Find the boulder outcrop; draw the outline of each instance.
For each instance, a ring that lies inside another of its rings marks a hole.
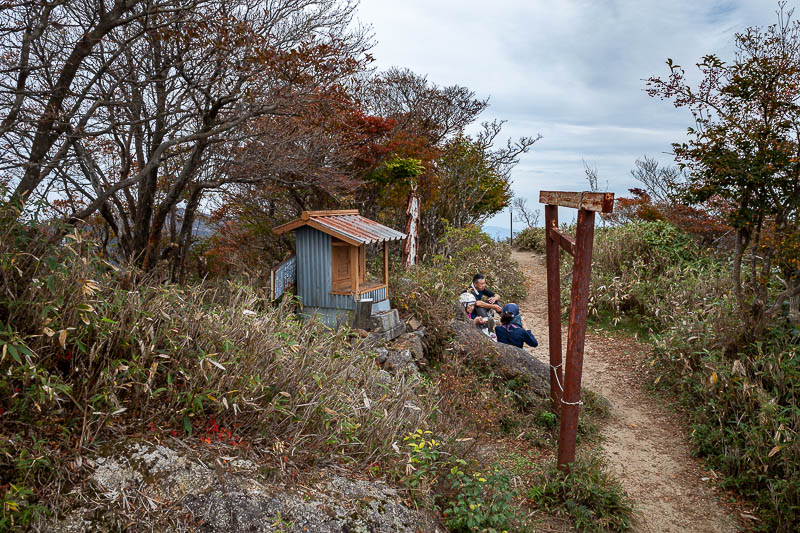
[[[493,341],[467,321],[461,320],[452,320],[451,325],[454,336],[455,348],[461,356],[476,362],[488,364],[494,372],[507,380],[513,380],[524,385],[525,389],[532,400],[539,399],[545,399],[549,397],[549,366],[535,358],[525,351],[514,346]]]
[[[93,470],[85,485],[92,489],[91,505],[78,506],[44,529],[61,533],[90,531],[99,532],[126,530],[173,530],[207,532],[318,532],[322,533],[361,532],[439,532],[434,517],[405,503],[400,491],[379,480],[356,479],[339,471],[324,469],[314,473],[314,482],[288,483],[268,479],[253,461],[231,458],[210,463],[187,449],[177,450],[162,444],[135,442],[114,449],[111,455],[87,460]]]

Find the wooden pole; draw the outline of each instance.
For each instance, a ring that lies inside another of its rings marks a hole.
[[[561,290],[560,277],[560,238],[555,232],[558,228],[558,207],[554,205],[545,205],[545,225],[547,276],[548,319],[550,370],[550,394],[556,411],[560,411],[563,382],[561,322],[560,309],[560,294]]]
[[[383,245],[383,274],[384,284],[387,285],[387,296],[388,294],[389,270],[389,263],[388,242],[384,240]]]
[[[355,246],[349,246],[350,254],[349,254],[351,270],[351,288],[354,292],[354,297],[358,300],[360,287],[359,284],[359,248]]]
[[[407,210],[407,223],[405,232],[407,236],[404,242],[402,253],[402,267],[407,270],[416,264],[418,249],[420,218],[421,220],[420,201],[416,193],[416,185],[412,183],[412,187],[409,196]]]
[[[564,471],[569,471],[569,464],[574,463],[578,417],[581,403],[580,399],[583,356],[584,350],[592,256],[595,212],[581,209],[578,214],[575,243],[576,252],[574,261],[566,361],[564,390],[561,402],[561,422],[558,453],[558,468]]]

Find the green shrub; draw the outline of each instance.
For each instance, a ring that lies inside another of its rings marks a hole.
[[[467,461],[456,459],[448,474],[451,490],[455,493],[443,512],[446,524],[452,532],[483,531],[491,533],[509,530],[511,526],[514,514],[511,504],[515,492],[511,485],[510,476],[498,468],[490,468],[485,471],[474,471],[470,473],[464,470],[467,466]]]
[[[658,221],[598,229],[595,240],[589,302],[589,314],[601,319],[608,318],[613,325],[626,320],[638,330],[659,332],[677,322],[684,322],[687,313],[707,314],[710,307],[718,306],[720,302],[709,295],[724,295],[729,289],[729,279],[726,273],[726,263],[715,260],[698,248],[689,236],[665,222]],[[562,303],[568,304],[570,286],[562,285]],[[565,276],[572,264],[565,260]],[[726,295],[723,301],[729,301]]]
[[[33,490],[26,486],[15,485],[9,482],[5,488],[0,487],[3,491],[0,495],[0,531],[8,531],[21,530],[35,522],[39,518],[47,514],[47,508],[38,504],[30,503],[33,496]]]
[[[800,410],[798,406],[800,375],[800,348],[797,337],[779,327],[772,330],[769,338],[758,342],[731,358],[721,348],[700,348],[704,343],[674,337],[677,332],[673,330],[657,339],[652,361],[662,383],[678,392],[692,422],[691,439],[709,466],[724,475],[723,486],[736,490],[758,505],[760,522],[756,527],[763,531],[793,532],[800,517],[800,441],[796,438],[800,427]]]
[[[514,247],[519,250],[536,252],[542,254],[546,253],[546,242],[545,237],[546,233],[544,227],[527,227],[514,236]]]
[[[462,447],[451,439],[447,443],[431,431],[418,429],[407,434],[403,440],[406,463],[400,478],[417,501],[424,505],[430,505],[440,510],[447,526],[453,531],[507,531],[514,517],[512,501],[517,491],[512,488],[509,474],[498,467],[480,468],[476,461],[468,461],[459,457]]]
[[[627,531],[630,527],[633,514],[633,507],[620,485],[604,471],[601,460],[596,456],[591,455],[577,460],[571,467],[569,474],[565,474],[552,465],[537,470],[535,484],[528,489],[527,496],[533,504],[546,510],[551,514],[568,518],[578,531]]]

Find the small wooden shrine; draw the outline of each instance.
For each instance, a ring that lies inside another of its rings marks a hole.
[[[273,232],[280,234],[294,230],[296,237],[296,281],[297,293],[303,304],[304,315],[318,314],[324,323],[333,327],[346,321],[358,301],[372,300],[372,314],[390,310],[388,288],[388,242],[405,239],[406,235],[360,215],[357,210],[333,210],[329,211],[304,211],[298,219],[274,228]],[[368,278],[366,258],[369,244],[383,244],[383,270],[379,279]]]

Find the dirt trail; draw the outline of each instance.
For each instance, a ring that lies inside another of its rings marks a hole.
[[[641,357],[634,363],[641,348],[632,340],[615,336],[589,333],[586,338],[582,386],[605,396],[613,406],[610,418],[603,429],[603,450],[610,469],[634,501],[639,512],[633,531],[652,533],[735,532],[737,528],[729,510],[718,502],[707,475],[691,455],[684,428],[675,415],[642,392],[636,369],[641,366]],[[526,274],[529,297],[520,305],[527,327],[533,331],[540,343],[539,347],[529,352],[546,363],[549,357],[548,345],[546,291],[546,269],[543,257],[532,253],[515,252],[514,256]],[[562,334],[562,345],[566,347],[566,327]]]

